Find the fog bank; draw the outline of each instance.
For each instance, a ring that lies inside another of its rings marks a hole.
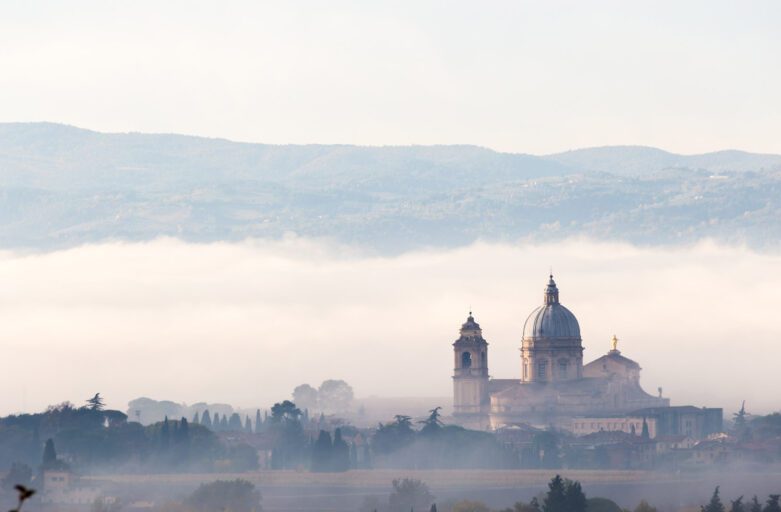
[[[578,240],[542,245],[500,245],[479,243],[457,250],[417,251],[386,259],[317,241],[292,238],[276,242],[254,241],[197,245],[166,238],[147,243],[109,243],[41,254],[0,253],[0,338],[6,363],[1,379],[0,413],[35,410],[66,399],[78,403],[100,391],[111,407],[124,409],[128,400],[142,395],[185,402],[212,401],[250,407],[288,398],[295,385],[306,382],[316,385],[326,378],[343,378],[352,384],[358,396],[449,396],[453,341],[471,306],[489,344],[489,364],[493,377],[519,377],[518,350],[524,319],[541,301],[548,270],[552,267],[561,292],[561,300],[580,320],[587,362],[608,350],[611,334],[618,334],[622,353],[643,365],[642,384],[652,394],[660,385],[675,404],[717,405],[733,411],[744,398],[752,413],[781,409],[773,380],[777,374],[781,328],[777,312],[781,296],[781,256],[705,242],[686,248],[640,248],[629,245]]]

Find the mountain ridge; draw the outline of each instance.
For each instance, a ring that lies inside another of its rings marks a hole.
[[[581,235],[641,243],[680,243],[704,237],[765,246],[781,238],[779,199],[781,195],[781,157],[730,150],[689,156],[643,146],[614,146],[581,149],[550,155],[499,152],[475,145],[389,146],[321,145],[271,145],[176,134],[109,134],[53,123],[0,123],[0,247],[55,248],[110,239],[145,240],[159,236],[175,236],[194,241],[237,240],[249,237],[278,237],[290,232],[369,246],[381,251],[400,251],[425,246],[459,246],[478,240],[549,240]]]

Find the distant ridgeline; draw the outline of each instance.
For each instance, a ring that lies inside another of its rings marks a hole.
[[[104,134],[61,125],[42,123],[0,125],[0,243],[3,248],[40,248],[65,247],[108,239],[147,240],[160,236],[173,236],[193,241],[240,240],[250,237],[275,238],[290,232],[362,245],[382,251],[398,251],[424,246],[460,246],[476,240],[555,240],[574,235],[651,244],[690,241],[705,237],[766,247],[781,239],[781,156],[729,151],[684,157],[648,147],[603,147],[545,156],[500,153],[475,146],[362,147],[338,145],[262,145],[177,135]]]

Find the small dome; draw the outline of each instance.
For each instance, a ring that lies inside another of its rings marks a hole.
[[[552,275],[551,275],[545,291],[545,300],[543,305],[535,309],[528,317],[524,325],[523,334],[523,339],[575,339],[580,340],[580,331],[578,322],[574,314],[565,307],[559,303],[559,292]]]
[[[471,310],[470,312],[466,322],[462,324],[461,329],[462,331],[467,330],[480,330],[480,325],[475,321],[473,316],[472,315]]]

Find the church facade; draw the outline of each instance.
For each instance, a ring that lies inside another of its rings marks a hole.
[[[497,428],[521,423],[569,428],[574,419],[588,417],[626,417],[636,411],[650,408],[669,407],[669,399],[648,394],[640,386],[640,365],[620,353],[614,335],[611,351],[593,361],[583,364],[583,346],[578,322],[574,314],[560,303],[558,288],[551,274],[544,292],[543,304],[530,313],[525,322],[521,341],[518,378],[500,379],[491,378],[488,366],[488,342],[482,337],[482,329],[471,314],[461,327],[458,338],[454,343],[454,417],[461,424],[475,428]]]

